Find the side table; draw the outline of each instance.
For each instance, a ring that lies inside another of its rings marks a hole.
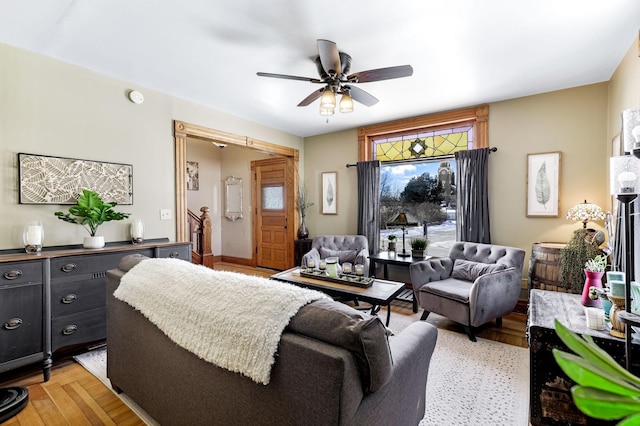
[[[577,408],[573,402],[570,389],[575,383],[567,377],[557,364],[551,351],[554,347],[571,353],[558,337],[555,331],[554,321],[555,317],[573,332],[592,336],[595,342],[623,366],[625,365],[625,340],[609,335],[610,324],[604,331],[593,330],[587,327],[584,309],[580,301],[580,295],[534,289],[530,291],[527,331],[530,356],[530,421],[533,426],[544,425],[584,425],[611,424],[585,416]],[[632,359],[637,361],[640,353],[640,345],[632,344]]]
[[[304,254],[311,250],[312,244],[312,239],[298,239],[294,241],[294,266],[301,266],[301,260]]]
[[[389,278],[388,269],[388,265],[394,265],[406,268],[408,272],[410,264],[433,257],[431,256],[427,256],[422,258],[406,257],[397,256],[394,252],[383,251],[369,256],[370,264],[370,269],[369,276],[374,276],[377,264],[383,264],[383,279],[388,280]],[[398,299],[412,302],[413,312],[418,313],[418,307],[412,289],[400,295]],[[404,283],[409,285],[412,283]]]

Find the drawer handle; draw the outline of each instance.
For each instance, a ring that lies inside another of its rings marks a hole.
[[[13,318],[4,323],[3,327],[7,330],[14,330],[20,327],[23,323],[22,319],[18,318]]]
[[[63,265],[61,268],[62,271],[67,273],[71,272],[76,269],[76,265],[73,263],[70,263]]]
[[[62,297],[61,302],[64,304],[70,304],[74,302],[77,298],[77,295],[75,294],[69,294]]]
[[[170,259],[171,258],[177,258],[179,257],[179,253],[176,251],[174,251],[169,254]]]
[[[12,280],[19,278],[22,274],[22,271],[20,270],[9,270],[11,271],[7,271],[3,274],[5,279]]]
[[[76,332],[78,328],[77,325],[69,325],[65,327],[64,327],[62,331],[62,334],[65,335],[70,335]]]

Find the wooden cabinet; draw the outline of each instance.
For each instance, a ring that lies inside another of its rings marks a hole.
[[[47,356],[44,330],[47,298],[44,275],[44,262],[40,260],[23,262],[10,262],[0,264],[0,372],[38,361],[44,360]]]
[[[100,341],[106,339],[106,271],[117,267],[123,256],[136,253],[151,257],[176,258],[191,261],[191,243],[171,243],[166,240],[155,240],[139,245],[124,243],[110,243],[102,249],[93,250],[80,248],[59,248],[43,251],[36,255],[7,251],[0,252],[0,368],[0,372],[42,360],[44,377],[48,381],[52,353],[64,347]]]

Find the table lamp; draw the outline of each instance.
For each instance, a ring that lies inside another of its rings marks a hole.
[[[589,203],[585,200],[584,202],[576,205],[570,208],[567,213],[566,219],[583,222],[583,229],[587,229],[587,222],[592,221],[600,220],[604,220],[606,216],[603,210],[598,206],[594,204]]]
[[[418,222],[402,211],[401,213],[399,213],[386,223],[389,226],[396,227],[400,227],[402,230],[403,241],[403,245],[402,252],[397,254],[397,256],[404,257],[408,257],[412,255],[406,252],[405,241],[405,228],[409,226],[417,226]]]

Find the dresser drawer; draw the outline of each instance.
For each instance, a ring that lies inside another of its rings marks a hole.
[[[52,339],[52,352],[62,347],[77,344],[106,339],[106,308],[99,308],[92,310],[64,316],[52,319],[51,327]]]
[[[51,314],[53,318],[98,308],[104,307],[106,303],[105,289],[106,285],[106,277],[92,279],[51,284]]]
[[[0,364],[4,362],[43,352],[43,303],[42,284],[32,284],[0,289]]]
[[[41,259],[36,261],[16,262],[0,263],[0,288],[11,286],[17,284],[42,283],[43,277],[43,268]]]
[[[161,247],[157,248],[157,258],[176,258],[190,261],[191,257],[191,244],[186,244],[184,245],[180,245],[165,247]]]
[[[52,280],[63,278],[87,276],[99,276],[106,271],[117,267],[122,258],[130,254],[139,253],[149,257],[153,256],[153,249],[140,249],[138,250],[124,251],[118,252],[89,255],[71,256],[51,259],[51,276]]]

